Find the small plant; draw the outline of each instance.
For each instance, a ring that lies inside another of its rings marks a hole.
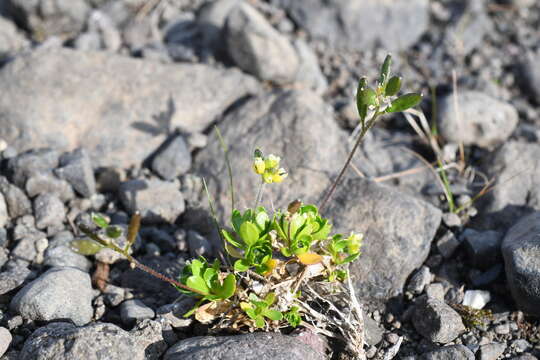
[[[218,328],[246,329],[250,331],[257,328],[276,329],[284,327],[313,326],[325,329],[324,333],[344,339],[353,353],[363,356],[363,316],[348,274],[348,266],[360,256],[363,235],[352,232],[347,238],[340,234],[331,235],[332,225],[321,213],[341,179],[363,137],[381,115],[405,110],[420,103],[421,95],[411,93],[397,97],[402,81],[400,77],[390,76],[391,59],[389,55],[383,64],[380,76],[375,88],[370,88],[366,78],[361,79],[358,87],[357,104],[360,117],[360,135],[343,168],[330,188],[319,208],[312,204],[304,204],[299,200],[292,201],[286,209],[270,212],[259,205],[265,184],[281,183],[289,175],[280,164],[281,158],[271,154],[265,157],[259,148],[254,151],[252,168],[261,179],[254,206],[242,211],[235,209],[231,167],[228,161],[227,147],[218,129],[216,131],[225,154],[229,173],[232,210],[229,229],[222,228],[218,223],[210,195],[204,181],[212,214],[226,252],[233,260],[224,265],[216,260],[211,264],[205,258],[193,259],[186,264],[177,280],[167,277],[140,263],[132,257],[130,251],[140,226],[140,216],[137,212],[132,218],[127,231],[125,246],[121,246],[117,240],[122,236],[121,228],[109,225],[104,216],[93,214],[92,219],[97,230],[81,225],[80,229],[88,238],[72,242],[73,250],[91,256],[106,247],[125,256],[132,265],[176,287],[180,292],[198,299],[197,304],[184,316],[192,316],[204,323],[212,323]],[[341,312],[331,301],[321,296],[329,286],[328,296],[338,293],[346,297],[349,306],[348,313]],[[342,283],[348,281],[348,293]],[[330,317],[328,310],[335,314]]]

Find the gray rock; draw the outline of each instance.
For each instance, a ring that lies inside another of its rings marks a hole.
[[[540,103],[540,73],[539,69],[540,59],[540,52],[536,53],[532,53],[528,52],[524,58],[524,61],[520,64],[521,80],[526,90],[530,91],[532,93],[533,97],[537,103]]]
[[[482,309],[491,299],[491,292],[484,290],[467,290],[464,294],[462,305],[467,306],[474,309]]]
[[[498,229],[505,231],[517,221],[534,210],[540,210],[540,194],[537,190],[540,185],[540,146],[536,144],[509,141],[494,153],[492,157],[486,158],[484,164],[487,174],[496,178],[493,188],[482,200],[483,209],[481,213],[484,227],[490,229]]]
[[[11,219],[15,219],[21,216],[31,213],[32,209],[32,205],[29,199],[21,189],[14,185],[9,183],[6,178],[0,176],[0,191],[3,195],[7,206],[8,213]]]
[[[0,247],[0,268],[1,268],[6,264],[8,260],[9,252],[8,250],[2,247]]]
[[[120,199],[125,209],[131,214],[138,210],[141,213],[142,221],[146,223],[156,223],[165,222],[174,223],[178,217],[184,212],[185,206],[184,199],[177,183],[171,182],[167,182],[156,179],[142,180],[132,180],[125,182],[120,186],[119,193]]]
[[[190,359],[194,360],[211,359],[258,359],[263,360],[326,359],[325,355],[320,353],[292,336],[288,336],[275,333],[255,333],[246,335],[214,337],[210,336],[189,338],[181,341],[173,346],[165,353],[164,360],[169,360]]]
[[[451,342],[465,330],[462,320],[459,314],[444,302],[433,298],[429,298],[424,301],[420,301],[415,307],[412,321],[415,328],[422,336],[431,341],[444,344]]]
[[[157,321],[146,319],[137,324],[135,328],[131,330],[130,334],[138,341],[139,345],[144,348],[144,355],[146,360],[157,360],[162,359],[162,354],[166,351],[168,346],[163,337],[164,327]]]
[[[479,360],[497,360],[503,354],[506,349],[506,344],[502,343],[488,343],[490,344],[485,344],[480,346],[479,353]]]
[[[99,52],[79,52],[62,48],[41,48],[30,53],[20,56],[3,67],[0,73],[0,93],[4,94],[0,100],[0,136],[19,151],[45,146],[67,151],[82,146],[86,148],[95,167],[106,166],[116,166],[124,168],[142,163],[164,140],[177,127],[186,132],[204,131],[220,114],[237,100],[260,89],[255,80],[237,70],[218,69],[202,64],[181,64],[167,65]],[[70,94],[70,102],[64,102],[66,94]],[[19,71],[22,66],[26,71]]]
[[[44,240],[46,241],[46,234],[37,231],[33,231],[26,234],[23,238],[19,239],[15,246],[11,252],[11,257],[15,259],[23,261],[29,263],[36,261],[38,253],[38,243]]]
[[[29,46],[29,43],[26,39],[17,29],[16,25],[10,21],[6,18],[0,16],[0,60],[7,57],[12,56]]]
[[[428,360],[475,360],[474,353],[465,346],[463,345],[451,345],[449,346],[445,346],[435,350],[427,353],[423,355],[423,359]]]
[[[471,2],[463,2],[464,6],[455,20],[448,27],[445,32],[445,42],[448,47],[450,52],[464,56],[468,54],[473,50],[483,44],[483,40],[485,35],[493,31],[493,24],[487,13],[487,1],[473,1]]]
[[[187,233],[187,239],[190,253],[191,257],[196,258],[203,256],[207,258],[212,256],[212,246],[210,242],[204,237],[197,232],[190,229]]]
[[[9,330],[3,327],[0,327],[0,356],[4,355],[12,341],[12,336]]]
[[[328,82],[324,76],[319,65],[317,57],[315,53],[303,39],[296,39],[293,43],[299,59],[299,65],[295,79],[296,82],[318,94],[322,95],[326,90],[328,86]]]
[[[125,291],[123,288],[108,284],[105,290],[104,295],[104,300],[106,305],[110,307],[115,307],[117,306],[123,302],[125,298]]]
[[[44,148],[44,149],[31,150],[8,160],[8,169],[11,174],[11,179],[14,184],[21,188],[25,186],[27,179],[33,175],[44,172],[48,172],[57,167],[59,163],[59,152],[53,149]]]
[[[457,238],[451,231],[447,231],[437,240],[436,245],[439,252],[444,258],[450,258],[454,253],[461,243]]]
[[[171,304],[167,304],[160,307],[156,312],[158,317],[161,318],[169,324],[172,328],[177,329],[184,329],[190,326],[194,321],[192,317],[184,318],[183,315],[187,313],[194,306],[196,302],[193,298],[187,297],[177,302]]]
[[[415,294],[421,294],[426,286],[430,284],[434,277],[430,270],[427,266],[423,266],[413,274],[408,284],[406,289],[411,292]]]
[[[523,339],[515,339],[517,340],[513,340],[510,346],[518,353],[521,353],[531,348],[531,345],[527,340]]]
[[[182,135],[177,135],[162,148],[155,156],[152,162],[152,170],[166,180],[171,180],[187,172],[191,166],[191,154]]]
[[[307,6],[302,2],[294,0],[280,0],[275,2],[284,8],[298,25],[307,31],[312,38],[325,40],[331,47],[364,50],[379,45],[383,48],[392,51],[404,50],[413,45],[428,28],[429,20],[429,1],[425,0],[399,1],[384,1],[374,0],[354,1],[340,0],[334,1],[314,0]]]
[[[50,226],[61,225],[64,220],[66,215],[66,211],[62,202],[56,195],[47,193],[38,196],[34,201],[33,205],[34,209],[34,213],[36,218],[36,227],[39,229],[44,229]]]
[[[486,270],[495,265],[501,261],[501,246],[503,235],[499,232],[490,230],[482,232],[476,231],[472,229],[466,229],[462,234],[462,236],[469,260],[472,266],[485,270]]]
[[[21,264],[17,264],[9,267],[2,272],[0,272],[0,295],[3,295],[17,288],[23,284],[30,276],[31,272],[25,265]]]
[[[432,283],[427,286],[425,290],[426,296],[429,298],[433,298],[442,301],[444,301],[445,292],[444,285],[440,283]]]
[[[272,27],[258,11],[246,3],[243,2],[231,10],[226,20],[226,39],[230,56],[241,69],[256,76],[260,79],[271,81],[281,84],[293,82],[299,67],[299,60],[296,52],[289,40]]]
[[[299,198],[305,203],[315,202],[329,186],[331,174],[337,173],[346,156],[344,132],[339,129],[329,109],[319,96],[309,91],[287,91],[263,95],[249,100],[242,106],[230,112],[222,121],[221,132],[228,147],[230,159],[239,159],[231,164],[233,174],[252,174],[235,183],[236,207],[240,209],[253,205],[261,179],[253,173],[251,160],[254,149],[258,146],[266,155],[275,154],[282,158],[282,165],[290,174],[282,184],[271,184],[264,189],[261,205],[271,208],[270,198],[276,208],[284,208],[292,201]],[[210,193],[214,197],[217,212],[222,223],[228,224],[231,204],[226,164],[223,160],[222,150],[216,135],[212,133],[207,147],[199,152],[195,159],[194,172],[205,178],[208,184]],[[202,204],[207,203],[206,195],[197,188]],[[195,223],[193,228],[204,234],[208,230],[196,228]],[[324,148],[319,140],[324,139]]]
[[[77,269],[66,267],[64,268],[52,268],[20,290],[12,300],[10,306],[12,310],[31,320],[48,321],[64,319],[69,319],[79,326],[86,324],[91,321],[93,313],[91,302],[93,297],[90,276],[86,273]]]
[[[146,305],[140,300],[136,299],[128,300],[123,302],[120,308],[122,321],[125,325],[132,326],[137,322],[146,319],[150,319],[154,317],[155,313],[153,309]]]
[[[84,148],[78,148],[72,152],[64,154],[60,160],[60,167],[55,170],[55,174],[62,179],[64,179],[72,185],[74,190],[84,197],[90,198],[95,193],[96,185],[93,170],[89,156],[87,152]]]
[[[380,327],[378,323],[369,316],[364,316],[365,330],[365,340],[368,345],[375,346],[381,342],[383,338],[384,333],[384,329]]]
[[[0,228],[1,228],[5,227],[9,219],[9,216],[6,202],[4,197],[1,192],[0,195]]]
[[[458,227],[462,225],[461,219],[458,214],[452,212],[448,212],[443,214],[442,222],[448,227]]]
[[[532,355],[533,354],[526,353],[525,354],[519,355],[511,358],[511,360],[535,360],[539,359],[537,357]]]
[[[358,295],[363,298],[378,299],[386,299],[402,292],[406,280],[413,270],[420,267],[427,257],[431,243],[441,221],[441,212],[430,204],[397,191],[362,178],[353,178],[344,180],[331,200],[325,215],[333,221],[335,232],[346,234],[352,231],[362,232],[365,236],[361,259],[352,264],[351,273]]]
[[[25,342],[20,355],[20,360],[44,360],[49,359],[68,360],[86,360],[90,359],[103,360],[122,360],[126,359],[137,360],[145,360],[145,349],[143,343],[137,338],[113,324],[103,323],[95,323],[82,327],[78,327],[68,323],[57,322],[37,329]]]
[[[48,1],[44,0],[33,1],[19,0],[7,0],[8,6],[10,6],[19,21],[25,24],[29,29],[35,39],[39,41],[43,41],[47,38],[55,35],[60,36],[73,35],[80,31],[83,27],[87,16],[90,10],[89,5],[83,0],[76,0],[67,2],[59,0]]]
[[[438,104],[438,126],[441,134],[446,140],[451,142],[462,143],[466,145],[475,145],[485,148],[490,148],[503,143],[508,139],[518,124],[518,114],[516,109],[510,104],[497,100],[477,91],[460,91],[458,94],[458,111],[456,117],[456,110],[455,106],[454,95],[450,94],[442,98]]]
[[[59,197],[62,202],[66,202],[74,198],[75,196],[72,186],[66,181],[62,179],[59,179],[50,172],[40,172],[29,177],[25,185],[25,189],[28,196],[32,198],[42,194],[54,194]]]
[[[51,267],[72,267],[81,270],[85,272],[89,272],[92,266],[92,262],[82,255],[76,253],[67,246],[63,245],[53,247],[49,246],[45,252],[44,261],[44,265]]]
[[[214,50],[217,53],[226,51],[226,45],[223,30],[227,17],[233,8],[239,4],[242,0],[221,0],[223,1],[207,2],[199,9],[197,16],[197,21],[201,35],[202,33],[202,39],[207,47]]]
[[[91,13],[87,21],[87,29],[88,33],[97,34],[99,37],[99,49],[107,50],[112,52],[116,52],[120,49],[122,42],[121,34],[113,22],[108,15],[98,10],[91,11]]]
[[[540,252],[537,235],[540,230],[540,212],[535,212],[516,223],[507,233],[503,241],[502,248],[502,253],[504,258],[507,282],[517,306],[523,311],[539,317],[540,313]]]

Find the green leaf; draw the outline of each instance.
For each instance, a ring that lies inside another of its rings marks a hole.
[[[239,233],[240,229],[240,227],[243,222],[244,221],[240,212],[240,211],[235,209],[232,214],[231,216],[231,220],[233,228],[236,233]]]
[[[249,262],[248,262],[244,259],[240,259],[242,260],[237,260],[234,264],[234,270],[238,272],[243,272],[248,270],[250,266]]]
[[[190,276],[187,280],[185,285],[196,290],[198,290],[208,295],[209,293],[209,289],[206,284],[205,280],[202,277],[198,276]]]
[[[364,106],[368,106],[372,105],[373,106],[377,105],[377,96],[376,92],[372,89],[371,88],[367,88],[363,90],[359,90],[357,93],[357,103],[358,109],[359,109]]]
[[[217,273],[215,269],[213,268],[208,268],[204,271],[203,278],[207,286],[210,290],[212,288],[212,284],[213,280],[217,277]]]
[[[390,78],[386,86],[385,91],[385,96],[393,96],[397,94],[401,88],[402,78],[398,76],[392,76],[394,77]]]
[[[319,214],[318,213],[318,209],[315,205],[309,204],[301,207],[300,212],[301,214],[308,213],[312,213],[315,215]]]
[[[385,86],[390,74],[391,63],[392,63],[391,55],[387,55],[382,65],[379,80],[379,85],[384,86]]]
[[[245,312],[251,319],[255,320],[257,318],[257,314],[256,314],[254,309],[247,308],[243,310],[245,311]]]
[[[289,248],[283,247],[280,250],[281,254],[286,257],[291,257],[292,255],[292,253]]]
[[[259,212],[256,216],[255,221],[261,231],[265,229],[266,227],[266,225],[269,220],[268,214],[265,212]]]
[[[202,276],[202,270],[204,266],[204,264],[202,261],[195,259],[193,260],[192,260],[189,266],[189,268],[192,274],[196,276]]]
[[[263,315],[268,318],[275,321],[277,320],[281,320],[283,317],[283,315],[280,311],[268,309],[264,311]]]
[[[359,81],[358,86],[358,91],[362,90],[366,88],[367,88],[368,84],[367,79],[366,77],[362,77]]]
[[[237,248],[242,248],[242,245],[233,238],[231,234],[224,229],[222,229],[222,234],[226,240],[228,242],[232,245]]]
[[[75,252],[82,255],[93,255],[100,251],[104,246],[91,239],[77,239],[79,240],[74,240],[70,242],[70,248]]]
[[[119,227],[114,225],[112,226],[108,226],[106,229],[106,233],[107,237],[114,239],[115,239],[121,236],[122,234],[122,229]]]
[[[264,300],[265,303],[269,306],[273,304],[275,300],[275,293],[269,292],[271,293],[268,293]]]
[[[101,228],[106,229],[109,224],[105,217],[100,214],[94,213],[91,215],[93,223],[96,225]]]
[[[259,231],[257,227],[253,223],[249,222],[244,222],[240,227],[240,233],[239,233],[242,239],[246,244],[246,245],[251,246],[255,244],[259,239]]]
[[[391,113],[400,112],[404,111],[417,105],[421,102],[422,96],[418,94],[414,93],[409,93],[399,97],[395,100],[392,103],[386,110],[387,113]]]
[[[357,259],[360,255],[360,253],[356,253],[356,254],[351,255],[344,259],[342,263],[344,264],[349,263]]]
[[[264,327],[266,323],[263,317],[259,315],[259,316],[256,317],[255,322],[255,323],[258,328],[262,328]]]
[[[229,274],[224,280],[223,282],[223,286],[221,288],[219,292],[219,296],[223,299],[227,299],[234,295],[234,294],[236,290],[236,278],[233,274]]]

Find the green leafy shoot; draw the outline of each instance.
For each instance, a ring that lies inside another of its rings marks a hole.
[[[291,327],[295,328],[300,325],[302,321],[302,317],[300,313],[299,312],[299,307],[295,306],[292,306],[290,310],[287,312],[283,314],[284,319],[286,320]]]
[[[262,300],[258,298],[255,294],[251,293],[249,296],[249,302],[244,302],[240,303],[241,309],[247,314],[249,318],[253,320],[257,328],[261,328],[265,327],[266,323],[266,319],[274,321],[278,321],[283,319],[283,315],[280,311],[276,310],[270,309],[270,307],[275,301],[275,293],[270,293]]]

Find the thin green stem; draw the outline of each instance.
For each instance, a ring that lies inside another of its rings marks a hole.
[[[377,107],[371,119],[367,123],[363,122],[360,124],[362,125],[360,134],[359,134],[354,146],[350,152],[344,165],[328,191],[323,199],[319,209],[321,213],[328,203],[331,197],[335,191],[338,185],[341,181],[357,150],[367,132],[372,128],[380,114],[379,111],[379,107]]]
[[[450,186],[450,185],[446,172],[440,159],[437,160],[439,167],[440,171],[439,171],[441,179],[444,185],[444,192],[448,202],[450,212],[455,212],[456,210],[455,206],[454,199]]]

